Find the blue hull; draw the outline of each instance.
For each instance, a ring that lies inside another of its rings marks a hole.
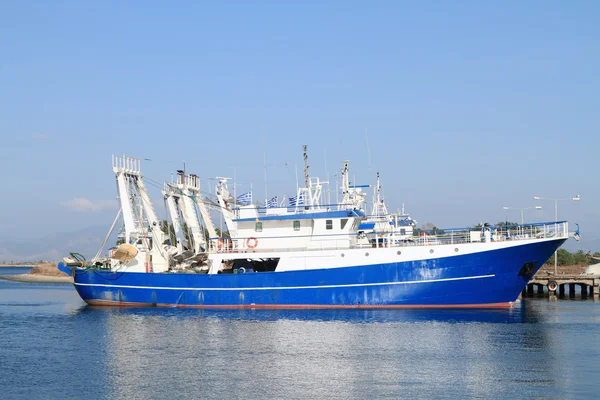
[[[205,275],[196,274],[112,272],[93,270],[74,270],[74,284],[82,299],[92,305],[125,305],[227,308],[324,308],[345,307],[349,308],[370,307],[476,307],[509,306],[515,301],[531,277],[566,239],[557,239],[466,255],[419,261],[300,271]],[[524,263],[534,263],[532,269],[523,274]]]

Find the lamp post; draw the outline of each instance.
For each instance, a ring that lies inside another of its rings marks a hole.
[[[555,203],[555,222],[559,221],[558,220],[558,201],[568,200],[573,201],[580,201],[580,197],[578,194],[577,196],[570,198],[548,198],[544,197],[536,196],[533,197],[534,200],[553,200]],[[555,266],[554,273],[556,276],[557,272],[557,251],[555,251]]]
[[[521,208],[513,207],[506,207],[506,206],[502,208],[505,210],[520,210],[521,218],[521,225],[524,225],[524,210],[530,209],[541,210],[542,208],[541,206],[525,207]]]

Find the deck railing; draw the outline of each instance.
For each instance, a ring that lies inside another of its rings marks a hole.
[[[567,221],[558,221],[520,225],[502,226],[486,226],[479,228],[465,228],[439,229],[435,232],[420,231],[411,236],[399,235],[388,232],[380,232],[374,231],[362,235],[358,233],[315,236],[309,246],[299,247],[271,248],[260,246],[252,247],[257,239],[253,237],[232,239],[226,238],[209,238],[209,252],[246,252],[250,253],[261,252],[279,252],[361,248],[378,248],[460,244],[473,243],[498,242],[569,237]],[[261,243],[266,240],[281,240],[290,241],[290,245],[294,246],[292,239],[305,239],[311,236],[281,236],[265,237],[258,238]]]

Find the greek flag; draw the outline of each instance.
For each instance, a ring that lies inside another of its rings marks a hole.
[[[297,206],[304,205],[303,197],[301,193],[300,196],[297,196],[289,198],[289,206],[293,207]]]
[[[237,199],[237,203],[241,205],[247,205],[252,203],[252,191],[245,193],[238,196]]]
[[[278,197],[276,196],[271,199],[267,201],[267,208],[274,208],[278,206]]]

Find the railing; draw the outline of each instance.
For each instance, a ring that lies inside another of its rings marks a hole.
[[[485,226],[479,229],[467,228],[439,229],[434,232],[421,231],[413,236],[399,235],[388,232],[371,232],[361,235],[357,233],[347,234],[335,234],[314,236],[306,235],[261,237],[257,238],[253,237],[231,239],[227,238],[209,238],[209,251],[226,253],[241,252],[253,253],[258,252],[280,252],[326,250],[357,248],[379,248],[461,244],[472,243],[483,243],[556,238],[569,238],[568,225],[567,221],[558,221],[520,225],[512,225],[507,228],[503,226]],[[288,241],[311,238],[310,246],[297,247],[290,243],[294,247],[274,248],[259,246],[259,241],[270,240],[279,240]],[[345,245],[338,245],[343,241]]]

